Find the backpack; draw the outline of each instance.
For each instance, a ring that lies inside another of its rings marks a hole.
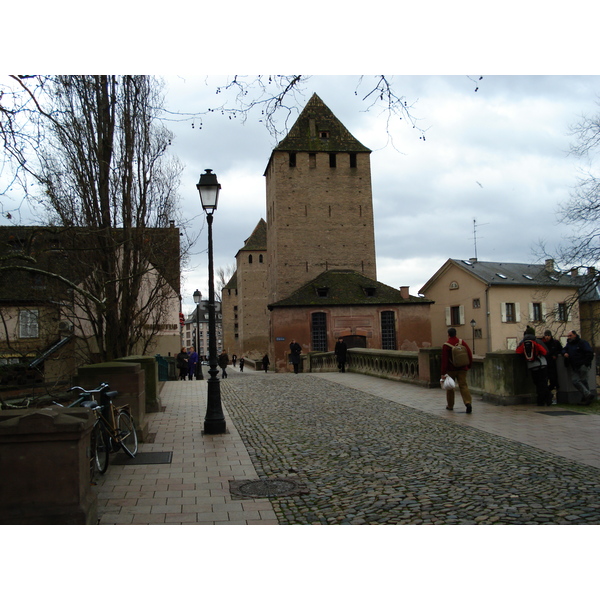
[[[531,362],[535,361],[538,355],[538,351],[536,345],[532,340],[526,340],[523,342],[524,348],[524,355],[527,361]]]
[[[456,367],[463,367],[468,365],[470,361],[468,352],[461,339],[460,338],[458,344],[454,346],[448,343],[444,343],[451,348],[451,360],[452,364]]]

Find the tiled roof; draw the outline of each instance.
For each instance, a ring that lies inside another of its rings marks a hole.
[[[548,270],[544,264],[530,264],[503,262],[493,262],[450,259],[450,262],[469,272],[490,285],[520,285],[537,287],[542,286],[565,287],[577,287],[578,285],[570,276],[554,270]]]
[[[241,249],[241,251],[266,251],[267,247],[267,226],[265,220],[261,218],[249,238],[246,239],[244,245]]]
[[[399,290],[364,276],[357,272],[348,270],[328,270],[300,288],[287,298],[270,305],[269,308],[276,307],[305,306],[382,305],[386,304],[391,305],[422,303],[431,303],[431,301],[424,298],[412,296],[408,299],[403,299]]]
[[[313,94],[286,137],[276,146],[275,151],[299,152],[370,152],[370,150],[355,138],[324,103],[317,94]]]

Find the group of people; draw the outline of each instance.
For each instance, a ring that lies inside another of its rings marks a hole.
[[[200,379],[200,369],[199,365],[201,359],[193,346],[188,348],[182,347],[176,358],[176,365],[179,372],[179,380],[186,380],[187,376],[191,382],[195,378]]]
[[[567,333],[567,341],[564,349],[559,340],[554,339],[550,330],[546,330],[542,339],[536,339],[534,328],[528,327],[523,340],[516,349],[517,353],[523,355],[527,362],[528,369],[536,388],[537,404],[541,406],[556,403],[552,395],[554,390],[558,389],[557,367],[556,362],[558,356],[562,355],[566,364],[570,369],[571,380],[573,385],[581,394],[580,404],[589,405],[594,397],[594,393],[590,389],[588,382],[589,371],[594,357],[594,353],[589,343],[581,338],[574,329]]]
[[[176,365],[179,371],[179,380],[186,380],[186,376],[190,380],[202,378],[201,373],[200,361],[207,361],[208,357],[200,357],[196,352],[194,346],[188,348],[182,347],[176,358]],[[227,352],[224,350],[218,357],[218,365],[221,369],[222,373],[222,378],[227,378],[227,368],[230,361]],[[234,354],[231,360],[232,366],[235,368],[239,358]],[[241,356],[239,363],[240,372],[243,372],[245,360]]]
[[[594,357],[593,351],[588,342],[584,340],[573,330],[568,332],[565,347],[555,338],[550,330],[546,330],[542,338],[537,339],[533,327],[528,326],[525,331],[524,338],[517,347],[516,352],[524,357],[531,377],[536,389],[536,401],[538,406],[557,404],[552,392],[558,390],[557,357],[562,356],[570,370],[572,384],[582,395],[580,404],[589,405],[594,397],[594,393],[590,389],[588,382],[589,371]],[[448,341],[442,346],[441,379],[442,387],[446,387],[446,410],[454,410],[455,389],[443,385],[447,377],[452,377],[460,392],[468,414],[472,413],[472,398],[467,383],[467,372],[472,367],[473,357],[470,347],[462,340],[457,337],[455,328],[448,328]],[[464,360],[456,358],[457,354],[455,348],[462,345],[466,351]],[[460,364],[454,364],[453,359],[456,363],[460,360]]]

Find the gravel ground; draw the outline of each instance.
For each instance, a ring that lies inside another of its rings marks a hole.
[[[600,524],[600,471],[498,436],[452,423],[432,415],[374,396],[308,375],[280,374],[230,377],[221,384],[223,401],[249,452],[260,478],[294,478],[306,488],[306,493],[270,498],[280,524]]]

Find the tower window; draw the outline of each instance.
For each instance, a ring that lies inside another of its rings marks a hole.
[[[328,295],[328,288],[326,287],[318,287],[320,288],[316,288],[317,294],[320,297],[327,297]]]
[[[252,264],[253,260],[253,256],[251,255],[249,255],[248,259],[248,263],[251,264]]]
[[[312,341],[312,350],[319,352],[327,352],[327,320],[326,313],[312,313],[312,329],[311,333]]]
[[[357,166],[357,154],[355,153],[350,153],[349,157],[350,159],[350,168],[356,168]]]
[[[393,311],[383,311],[381,314],[381,327],[382,345],[382,349],[387,350],[396,350],[395,315]]]
[[[263,263],[263,256],[261,253],[259,256],[259,263]]]
[[[330,132],[328,131],[320,131],[319,133],[319,137],[322,139],[328,139],[330,136]]]
[[[329,165],[331,168],[335,168],[336,166],[336,154],[334,153],[330,153],[329,156]]]
[[[290,152],[289,155],[289,167],[296,167],[296,153]]]

